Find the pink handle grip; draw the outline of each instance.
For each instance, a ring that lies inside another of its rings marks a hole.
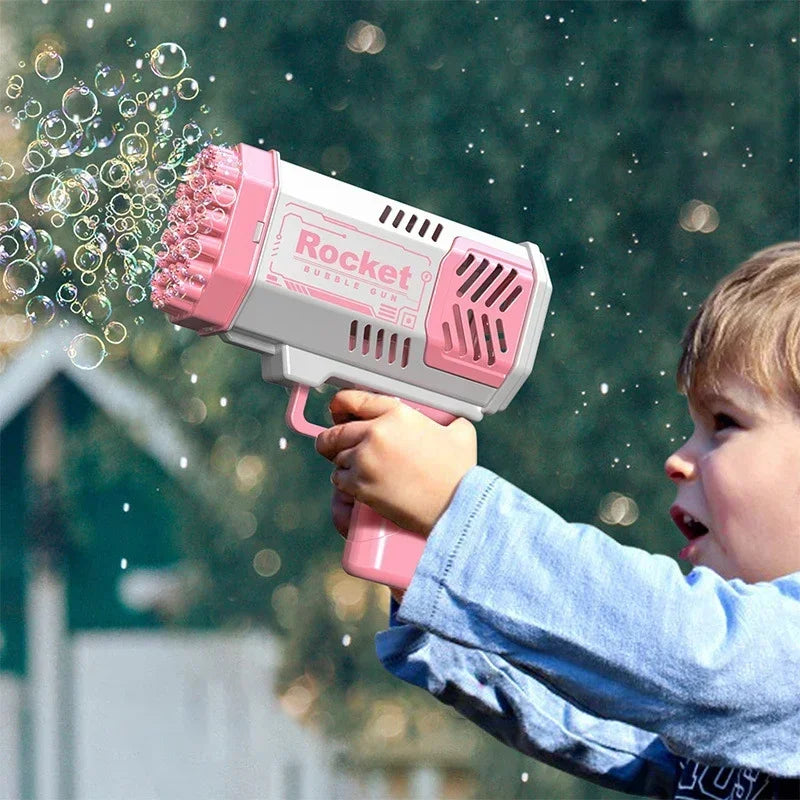
[[[343,569],[351,575],[387,585],[394,588],[404,589],[408,587],[426,543],[425,537],[401,528],[380,515],[364,503],[355,502],[342,561]],[[295,431],[315,438],[327,428],[307,422],[304,412],[309,386],[294,385],[286,414],[287,425]],[[450,424],[456,417],[444,411],[411,401],[402,401],[442,425]]]

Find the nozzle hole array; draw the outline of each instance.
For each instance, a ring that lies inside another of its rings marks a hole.
[[[399,208],[390,224],[395,228],[398,228],[405,216],[405,211]],[[421,238],[425,236],[431,225],[431,221],[427,218],[422,220],[422,223],[416,234]],[[412,214],[405,226],[406,232],[411,233],[419,220],[418,214]],[[386,205],[379,217],[379,222],[382,224],[386,223],[392,212],[392,206]],[[443,225],[439,222],[435,227],[430,237],[432,241],[437,242],[443,230]]]

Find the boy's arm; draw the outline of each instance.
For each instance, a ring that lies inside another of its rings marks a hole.
[[[396,623],[397,602],[392,601],[392,627],[376,635],[377,652],[384,666],[394,675],[426,690],[507,745],[559,769],[620,791],[656,797],[671,797],[678,772],[678,761],[656,736],[622,723],[601,719],[578,709],[532,676],[520,670],[496,654],[460,645],[414,627]]]
[[[660,736],[673,753],[706,763],[755,768],[780,776],[800,775],[800,750],[795,747],[800,729],[800,574],[756,586],[723,579],[703,567],[684,577],[674,560],[623,546],[590,526],[568,524],[554,512],[488,470],[474,466],[462,480],[449,507],[436,524],[398,613],[398,619],[470,648],[479,648],[509,664],[547,686],[574,706],[596,717],[615,719]]]

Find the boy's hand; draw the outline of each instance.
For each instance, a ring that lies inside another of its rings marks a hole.
[[[330,408],[335,425],[316,438],[316,450],[337,465],[331,479],[338,490],[370,506],[380,514],[405,529],[427,536],[450,502],[461,479],[477,462],[477,440],[475,428],[467,419],[459,418],[447,426],[440,425],[395,398],[357,390],[341,390],[331,399]],[[338,512],[343,520],[348,511],[342,506]]]

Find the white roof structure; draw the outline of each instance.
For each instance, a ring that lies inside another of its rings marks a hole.
[[[73,337],[92,330],[73,324],[64,329],[52,327],[32,336],[14,351],[0,376],[0,430],[24,408],[30,404],[57,375],[63,375],[79,388],[101,409],[124,428],[132,440],[159,463],[165,471],[194,494],[198,495],[212,507],[219,507],[217,498],[226,496],[229,489],[202,467],[204,456],[173,412],[154,392],[137,378],[131,368],[105,361],[96,369],[86,370],[74,365],[67,352]]]

